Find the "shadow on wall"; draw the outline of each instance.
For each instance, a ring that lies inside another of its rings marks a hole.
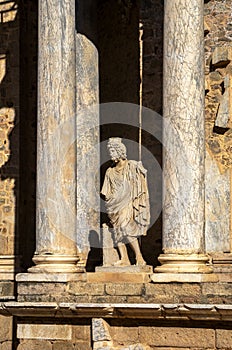
[[[37,76],[38,54],[38,1],[21,0],[20,17],[20,181],[19,220],[20,239],[19,242],[19,254],[21,258],[22,270],[25,271],[32,265],[32,258],[35,251],[35,236],[36,188],[36,154],[37,132]]]

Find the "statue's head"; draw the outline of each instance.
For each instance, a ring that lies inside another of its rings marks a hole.
[[[115,137],[111,138],[109,138],[107,146],[111,159],[116,162],[120,159],[124,159],[123,160],[127,159],[126,148],[126,147],[122,142],[121,138]]]

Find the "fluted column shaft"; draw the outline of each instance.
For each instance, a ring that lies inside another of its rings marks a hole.
[[[163,106],[164,126],[163,138],[164,150],[164,191],[163,214],[163,248],[164,254],[160,256],[161,267],[157,268],[157,272],[210,272],[206,266],[207,258],[204,254],[204,151],[204,57],[203,18],[203,0],[165,0],[164,36],[164,102]]]
[[[33,260],[37,267],[30,268],[30,272],[75,272],[77,260],[75,236],[76,232],[75,215],[75,178],[76,160],[74,144],[75,140],[75,38],[75,0],[39,0],[39,33],[38,94],[38,120],[37,167],[37,225],[36,229],[37,235],[36,252]]]

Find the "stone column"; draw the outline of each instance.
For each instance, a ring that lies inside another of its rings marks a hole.
[[[39,0],[39,61],[38,84],[39,88],[38,105],[38,130],[37,159],[37,226],[36,231],[37,235],[36,250],[33,260],[37,266],[29,268],[29,272],[77,272],[77,261],[76,236],[75,173],[76,166],[75,143],[75,0]]]
[[[164,103],[163,107],[164,125],[163,139],[164,149],[164,165],[163,172],[164,176],[163,229],[163,253],[159,258],[161,266],[156,268],[156,272],[177,273],[183,272],[204,273],[211,272],[211,269],[207,266],[208,258],[204,253],[204,160],[205,154],[204,143],[204,61],[203,14],[203,0],[165,0],[164,39]]]

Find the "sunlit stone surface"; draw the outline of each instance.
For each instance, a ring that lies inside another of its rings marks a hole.
[[[159,258],[163,266],[156,270],[162,272],[206,272],[205,264],[207,260],[204,255],[197,255],[204,252],[204,131],[204,82],[203,17],[203,0],[165,0],[164,36],[164,132],[163,136],[164,148],[164,191],[163,214],[163,248],[165,255]],[[193,259],[189,257],[181,258],[183,254],[192,255]],[[178,256],[180,254],[180,262]]]

